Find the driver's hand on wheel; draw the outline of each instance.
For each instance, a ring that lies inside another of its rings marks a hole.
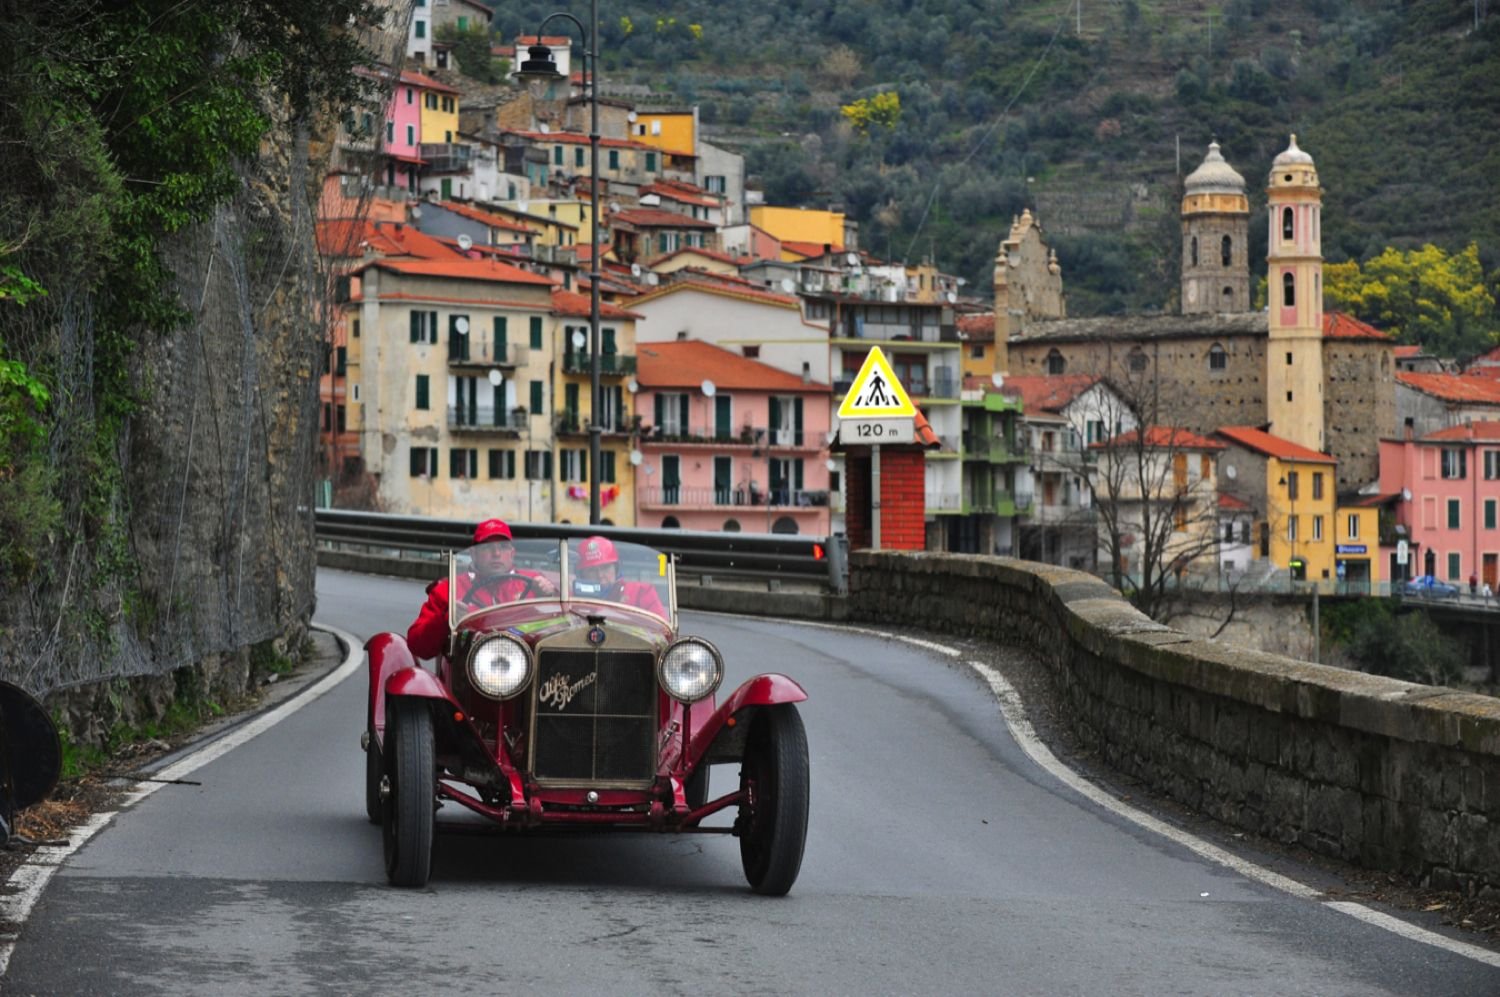
[[[533,578],[532,582],[532,586],[536,593],[543,596],[552,596],[557,594],[557,587],[546,577],[538,576]]]

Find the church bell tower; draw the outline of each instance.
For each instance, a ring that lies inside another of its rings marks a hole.
[[[1249,210],[1245,179],[1225,161],[1216,142],[1210,144],[1204,162],[1185,179],[1181,210],[1183,241],[1182,254],[1181,314],[1241,313],[1250,311],[1248,242]]]
[[[1312,157],[1298,147],[1293,134],[1288,148],[1274,159],[1268,182],[1268,340],[1266,360],[1267,412],[1271,433],[1321,452],[1325,451],[1322,336],[1323,306],[1320,216],[1322,192]]]

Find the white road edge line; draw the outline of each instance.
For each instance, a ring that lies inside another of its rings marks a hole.
[[[34,853],[30,860],[16,869],[9,882],[15,892],[0,898],[0,920],[16,926],[14,934],[0,934],[0,980],[4,977],[14,948],[27,917],[57,869],[122,810],[127,809],[161,788],[165,782],[141,783],[123,798],[117,810],[96,814],[84,825],[71,833],[67,845]],[[312,685],[265,713],[228,732],[156,773],[153,778],[165,780],[180,779],[259,735],[331,690],[363,664],[363,643],[352,635],[337,628],[314,623],[314,627],[336,635],[349,649],[348,656],[339,667]]]
[[[1128,805],[1087,780],[1062,763],[1038,737],[1026,714],[1023,700],[1013,686],[993,667],[968,658],[963,663],[974,670],[991,688],[1012,737],[1033,762],[1078,793],[1111,812],[1176,843],[1210,861],[1223,866],[1243,876],[1299,898],[1312,900],[1330,909],[1415,942],[1427,944],[1487,965],[1500,967],[1500,954],[1482,947],[1454,939],[1353,902],[1319,900],[1322,891],[1252,863]],[[900,641],[955,659],[963,659],[963,651],[936,642],[859,626],[792,621],[801,625],[851,632]]]

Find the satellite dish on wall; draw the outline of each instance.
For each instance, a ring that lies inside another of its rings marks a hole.
[[[572,334],[571,339],[572,345],[577,349],[584,349],[587,339],[585,333],[580,329],[575,329]]]
[[[846,257],[846,262],[851,266],[857,266],[860,262],[860,258],[858,254],[853,252],[849,252]]]
[[[461,251],[467,252],[472,248],[473,242],[472,237],[465,233],[462,233],[457,236],[457,244]]]
[[[951,291],[946,293],[945,298],[946,301],[951,304],[957,302],[957,294]]]
[[[791,293],[795,291],[796,285],[794,281],[790,278],[784,278],[780,283],[781,289],[787,293]]]
[[[1002,372],[996,372],[991,375],[992,384],[995,388],[999,388],[1003,386],[1005,378]]]
[[[1412,492],[1407,488],[1403,488],[1401,492],[1401,499],[1406,502],[1410,502],[1412,498]]]
[[[463,316],[458,316],[453,321],[453,329],[459,335],[466,335],[469,330],[469,321],[467,317]]]
[[[645,277],[645,281],[648,286],[655,286],[659,284],[660,278],[658,274],[654,272],[648,272]]]
[[[488,374],[487,377],[490,384],[497,387],[503,382],[503,375],[499,369],[491,369]]]
[[[611,201],[608,206],[608,211],[612,214],[617,214],[622,210],[618,201]]]
[[[641,275],[642,269],[639,263],[632,263],[631,268],[631,272],[633,276],[638,277]]]
[[[548,134],[550,131],[550,125],[546,122],[539,122],[539,129],[540,133],[544,134]]]
[[[827,470],[832,471],[836,470],[838,466],[837,462],[831,458],[826,461],[826,466]]]
[[[626,381],[626,387],[629,392],[633,394],[639,391],[639,385],[637,380],[633,377]]]
[[[411,205],[410,212],[411,218],[415,220],[422,218],[422,211],[419,205]]]
[[[643,458],[642,452],[636,449],[632,449],[629,454],[629,461],[633,466],[637,466],[641,465]]]
[[[1234,480],[1237,476],[1237,469],[1232,465],[1226,465],[1224,468],[1224,473],[1229,479]]]
[[[706,397],[714,397],[717,390],[716,386],[712,380],[706,379],[701,384],[701,390]]]

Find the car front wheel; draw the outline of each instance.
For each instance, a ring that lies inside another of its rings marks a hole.
[[[433,726],[428,706],[420,700],[396,699],[387,723],[385,776],[389,781],[389,790],[383,794],[382,821],[387,876],[392,886],[421,887],[427,883],[430,873],[435,820],[435,783],[436,775]]]
[[[737,823],[743,868],[751,888],[757,893],[776,896],[787,894],[798,875],[804,851],[809,809],[809,764],[805,730],[796,707],[789,703],[766,708],[757,718],[746,745],[741,772],[741,789],[745,796]]]

